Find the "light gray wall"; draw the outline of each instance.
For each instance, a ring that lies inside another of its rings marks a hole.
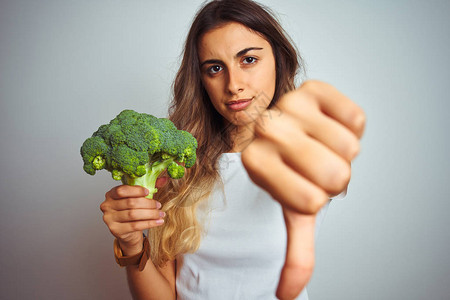
[[[164,117],[170,95],[170,85],[178,64],[181,46],[189,24],[201,1],[109,1],[12,0],[0,2],[0,243],[1,299],[129,299],[124,272],[114,264],[111,236],[102,221],[99,206],[105,193],[114,183],[106,172],[91,178],[82,171],[79,153],[80,144],[99,125],[108,121],[123,108],[130,108]],[[353,177],[346,200],[332,203],[317,244],[317,266],[310,287],[310,299],[447,299],[450,292],[450,247],[448,207],[449,185],[449,97],[447,92],[450,75],[449,49],[450,41],[449,1],[289,1],[261,0],[277,11],[285,27],[297,44],[307,63],[308,76],[332,83],[364,108],[368,117],[367,131],[362,143],[362,152],[354,163]]]

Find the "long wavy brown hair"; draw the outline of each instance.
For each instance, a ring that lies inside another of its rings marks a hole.
[[[149,230],[153,262],[158,266],[163,266],[166,261],[176,259],[177,255],[197,250],[200,244],[202,232],[202,223],[198,218],[196,211],[200,203],[206,203],[216,183],[220,182],[217,163],[221,154],[231,151],[233,144],[229,134],[233,129],[231,125],[225,123],[222,117],[214,108],[202,83],[197,47],[202,36],[207,32],[229,22],[238,22],[265,38],[271,44],[276,64],[276,84],[274,96],[269,107],[273,106],[283,94],[295,88],[295,77],[302,68],[302,60],[292,43],[272,12],[262,5],[250,0],[216,0],[204,4],[195,17],[187,37],[184,47],[181,64],[173,84],[173,98],[169,111],[169,117],[177,127],[190,132],[198,141],[197,161],[193,167],[188,169],[183,179],[169,181],[157,194],[157,198],[163,205],[163,210],[167,213],[165,225]]]

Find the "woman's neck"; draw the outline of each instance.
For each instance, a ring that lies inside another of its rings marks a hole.
[[[253,141],[254,137],[254,126],[255,126],[254,122],[252,123],[246,124],[241,126],[237,126],[230,134],[230,138],[233,145],[231,152],[241,152]]]

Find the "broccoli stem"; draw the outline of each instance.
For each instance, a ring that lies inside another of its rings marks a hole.
[[[146,174],[140,177],[132,178],[126,175],[123,176],[122,181],[124,184],[131,185],[138,185],[147,188],[149,191],[149,195],[145,197],[152,200],[154,195],[159,190],[155,187],[156,181],[160,174],[167,169],[167,167],[174,161],[173,157],[165,160],[153,162],[152,164],[148,163],[145,166],[146,170]]]

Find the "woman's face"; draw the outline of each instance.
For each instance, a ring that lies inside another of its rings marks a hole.
[[[203,34],[199,42],[198,49],[202,81],[214,107],[227,121],[238,126],[245,126],[253,122],[269,105],[274,95],[276,78],[275,60],[271,45],[261,36],[239,23],[231,22]]]

